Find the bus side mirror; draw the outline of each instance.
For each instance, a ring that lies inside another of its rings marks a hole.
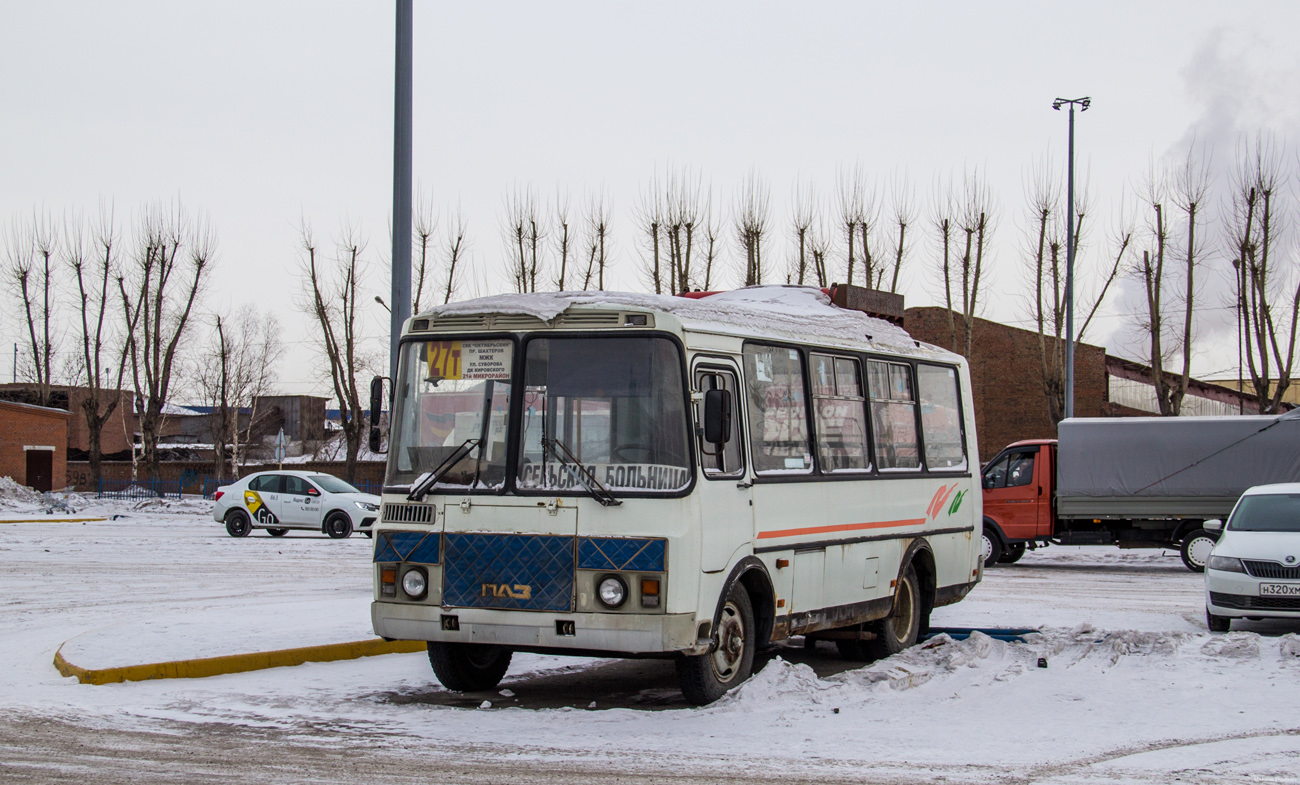
[[[732,402],[730,391],[723,389],[712,389],[704,392],[704,441],[716,445],[723,445],[731,439]]]
[[[1212,520],[1207,520],[1203,523],[1202,528],[1207,531],[1214,532],[1219,532],[1223,530],[1223,521],[1220,519],[1210,519]]]
[[[372,453],[381,453],[382,434],[380,424],[382,411],[384,383],[385,377],[375,376],[370,383],[369,448]]]

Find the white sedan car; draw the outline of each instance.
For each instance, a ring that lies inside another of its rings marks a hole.
[[[1222,534],[1210,555],[1205,573],[1207,624],[1211,631],[1227,632],[1233,619],[1287,618],[1300,620],[1300,483],[1253,486],[1238,501],[1225,527],[1220,521],[1208,521],[1204,527],[1211,531],[1222,528]]]
[[[214,495],[214,520],[224,524],[231,537],[245,537],[255,528],[265,529],[273,537],[283,536],[291,529],[321,531],[333,538],[347,538],[356,530],[370,535],[371,526],[378,517],[380,500],[378,496],[366,493],[331,475],[301,471],[276,471],[251,474],[229,485],[219,487]]]

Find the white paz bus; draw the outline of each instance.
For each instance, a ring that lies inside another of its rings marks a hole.
[[[843,656],[860,660],[893,654],[917,642],[934,607],[960,601],[980,579],[981,496],[971,478],[979,466],[969,379],[964,358],[912,340],[899,326],[835,305],[822,290],[802,287],[753,287],[696,298],[591,292],[496,296],[444,306],[406,321],[393,400],[381,518],[375,526],[373,628],[383,638],[426,641],[434,674],[451,691],[491,690],[502,680],[514,651],[675,659],[684,697],[694,704],[709,703],[750,676],[756,650],[797,635],[834,640]],[[382,383],[372,388],[373,409],[382,394]]]

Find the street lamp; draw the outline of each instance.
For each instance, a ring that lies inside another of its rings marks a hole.
[[[1066,327],[1067,335],[1064,402],[1064,418],[1074,417],[1074,337],[1073,320],[1074,310],[1073,279],[1075,250],[1073,201],[1074,193],[1074,120],[1075,106],[1079,105],[1079,112],[1085,111],[1090,107],[1091,101],[1090,96],[1076,99],[1068,99],[1058,98],[1053,101],[1052,108],[1059,111],[1064,105],[1069,105],[1069,124],[1067,198],[1067,256],[1065,289],[1066,301]]]
[[[374,301],[382,306],[391,313],[391,309],[383,299],[381,296],[377,295],[374,297]]]
[[[411,312],[410,272],[411,267],[412,115],[413,8],[413,0],[396,0],[395,82],[393,208],[391,300],[390,317],[390,378],[396,378],[400,333],[404,322]]]

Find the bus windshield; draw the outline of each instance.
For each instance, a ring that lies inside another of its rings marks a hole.
[[[684,490],[690,483],[690,451],[680,353],[676,344],[665,338],[644,336],[599,338],[539,337],[527,342],[523,399],[523,432],[517,482],[520,489],[528,490],[584,492],[579,465],[602,485],[613,491],[672,492]]]
[[[391,486],[411,485],[422,474],[435,470],[464,444],[471,441],[472,447],[454,466],[449,467],[435,487],[500,489],[506,480],[506,449],[514,344],[510,339],[478,339],[474,340],[438,340],[403,344],[390,435],[388,471],[385,484]]]

